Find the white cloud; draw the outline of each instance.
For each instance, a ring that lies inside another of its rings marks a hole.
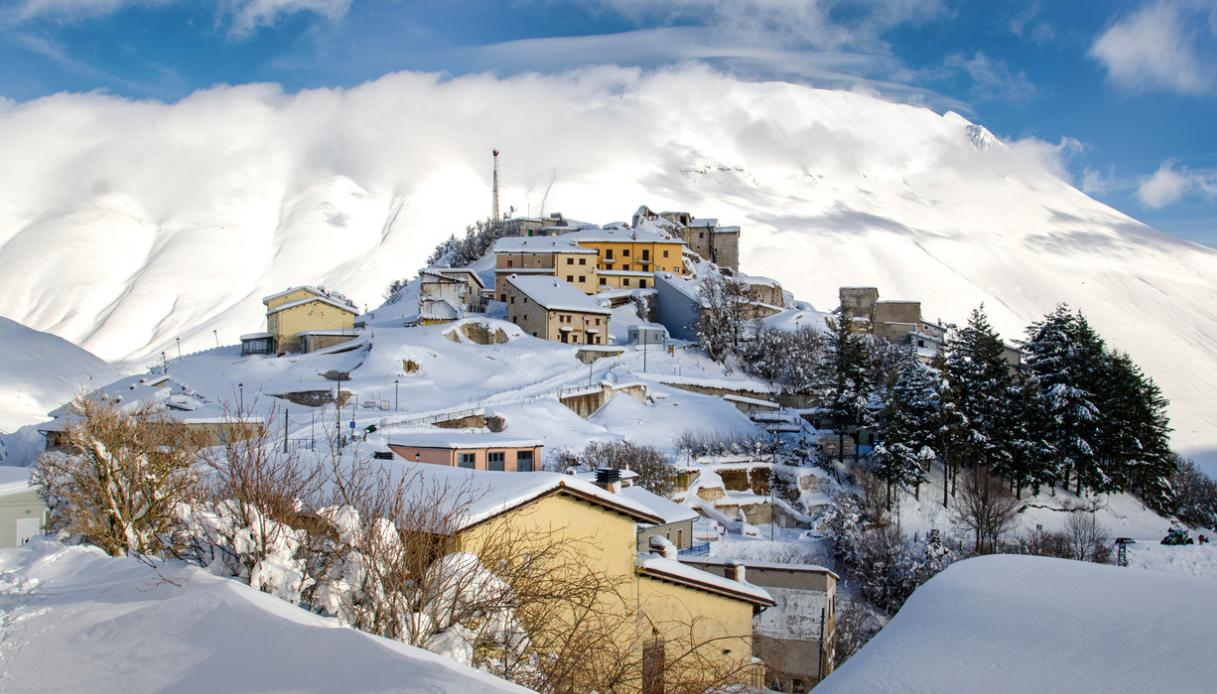
[[[1085,152],[1087,147],[1082,141],[1063,135],[1058,142],[1054,143],[1032,136],[1011,140],[1007,143],[1015,156],[1012,163],[1020,163],[1027,167],[1043,170],[1065,181],[1071,181],[1068,165],[1073,158]]]
[[[1017,104],[1026,104],[1036,95],[1036,87],[1028,80],[1024,71],[1012,71],[1003,61],[991,58],[983,52],[977,51],[970,57],[960,54],[954,54],[947,57],[944,63],[947,68],[953,70],[963,70],[972,81],[972,92],[975,98],[982,101],[1005,101]]]
[[[1210,199],[1217,198],[1217,173],[1200,171],[1195,172],[1183,167],[1176,168],[1172,162],[1166,161],[1152,175],[1142,181],[1137,190],[1137,196],[1143,205],[1150,208],[1161,208],[1175,203],[1190,195],[1194,195]]]
[[[1154,0],[1129,15],[1121,17],[1098,37],[1090,48],[1090,55],[1101,62],[1107,70],[1109,80],[1121,88],[1133,91],[1163,90],[1189,94],[1210,93],[1217,85],[1217,51],[1213,48],[1217,40],[1217,8],[1210,3],[1191,0],[1173,2]]]
[[[1105,195],[1108,191],[1110,187],[1110,178],[1104,175],[1100,172],[1090,167],[1085,167],[1081,182],[1081,190],[1088,195]]]
[[[272,25],[282,16],[302,12],[309,12],[331,20],[341,19],[348,11],[352,0],[216,0],[217,19],[234,35],[244,37],[261,27]],[[131,7],[149,7],[184,2],[188,0],[24,0],[0,15],[9,24],[41,19],[64,22],[77,22],[106,16]]]

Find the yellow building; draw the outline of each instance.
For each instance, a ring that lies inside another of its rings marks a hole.
[[[567,282],[586,294],[595,294],[598,290],[597,267],[597,255],[595,250],[585,248],[563,236],[556,237],[508,238],[500,239],[495,246],[495,298],[500,301],[507,301],[506,279],[513,274],[530,274],[556,277]]]
[[[679,274],[683,272],[682,251],[684,247],[683,242],[646,229],[627,229],[623,227],[612,227],[604,229],[584,230],[565,235],[561,238],[573,241],[581,247],[597,251],[597,269],[602,271],[659,272],[671,272]]]
[[[619,479],[609,474],[596,483],[557,473],[480,472],[442,466],[406,463],[424,482],[415,486],[421,497],[436,487],[470,489],[472,501],[461,515],[466,520],[455,530],[461,547],[475,554],[494,537],[521,531],[577,543],[586,567],[618,582],[615,598],[602,603],[616,633],[614,645],[604,648],[605,657],[627,658],[636,677],[622,691],[659,691],[654,685],[661,677],[667,692],[685,691],[692,682],[705,683],[707,678],[750,686],[760,685],[764,673],[753,656],[753,615],[775,603],[764,589],[694,568],[672,557],[637,551],[638,530],[666,522],[665,514],[621,492]],[[599,667],[589,662],[589,672]],[[483,486],[489,493],[477,493]]]
[[[299,286],[265,297],[263,301],[267,308],[267,331],[241,336],[242,354],[280,354],[323,348],[352,339],[355,335],[354,322],[358,313],[357,308],[343,300],[337,299],[315,286]]]

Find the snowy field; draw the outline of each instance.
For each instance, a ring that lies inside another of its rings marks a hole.
[[[1217,663],[1210,647],[1217,618],[1217,580],[1038,557],[989,556],[956,563],[918,589],[886,627],[859,652],[816,688],[816,693],[933,694],[944,692],[982,692],[986,694],[1075,694],[1079,692],[1169,692],[1173,694],[1208,694],[1217,680]]]
[[[141,692],[411,692],[416,693],[519,692],[528,691],[420,649],[336,625],[334,620],[317,616],[229,579],[216,577],[196,568],[170,562],[157,572],[134,559],[114,559],[95,549],[37,540],[23,548],[0,550],[0,689],[17,692],[86,691]]]

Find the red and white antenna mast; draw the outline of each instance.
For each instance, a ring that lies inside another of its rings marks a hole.
[[[493,159],[493,181],[492,204],[492,220],[496,222],[500,221],[499,188],[499,172],[498,163],[499,151],[496,149],[492,149]]]

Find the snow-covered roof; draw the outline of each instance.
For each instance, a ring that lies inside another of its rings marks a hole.
[[[31,489],[30,484],[30,479],[34,468],[26,467],[0,466],[0,496],[25,492]]]
[[[718,226],[714,228],[714,233],[718,234],[722,234],[739,233],[741,228],[737,225],[728,225],[726,226]]]
[[[276,299],[298,291],[305,291],[320,297],[326,296],[325,292],[317,286],[309,285],[299,285],[263,297],[262,302],[267,303]]]
[[[324,295],[313,296],[284,303],[267,310],[268,316],[282,311],[314,302],[322,302],[349,313],[358,314],[358,309],[352,305],[339,301]]]
[[[693,218],[688,226],[693,227],[716,227],[718,220],[715,218]]]
[[[636,564],[638,571],[645,575],[706,591],[744,600],[761,606],[772,606],[776,604],[768,592],[760,587],[726,578],[693,567],[679,561],[655,555],[639,555]]]
[[[273,337],[273,334],[269,332],[257,332],[253,333],[242,334],[239,338],[242,342],[251,340],[262,339]]]
[[[302,336],[348,336],[353,337],[358,335],[359,331],[353,328],[345,329],[322,329],[303,331],[298,334]]]
[[[406,433],[391,435],[388,444],[407,447],[457,449],[476,448],[523,448],[543,446],[544,442],[540,439],[516,438],[496,433],[478,432],[464,432],[457,430],[450,431]]]
[[[579,312],[611,315],[611,310],[601,306],[595,301],[569,283],[556,278],[545,276],[525,276],[511,275],[507,281],[539,305],[550,310],[567,310]]]
[[[478,286],[484,288],[484,284],[478,272],[472,268],[468,267],[458,267],[456,268],[430,268],[429,270],[437,274],[451,278],[456,277],[471,277]]]
[[[747,569],[762,569],[831,574],[835,578],[840,578],[834,571],[820,565],[773,562],[766,562],[725,558],[721,557],[698,556],[693,562],[698,564],[728,566],[738,564],[742,565]]]
[[[555,268],[495,268],[496,275],[526,274],[537,275],[556,275]]]
[[[507,237],[498,239],[493,248],[494,253],[563,253],[596,254],[597,250],[581,247],[571,238],[574,234],[569,234],[564,236],[526,237]]]
[[[748,285],[768,286],[777,288],[780,287],[780,283],[772,278],[756,275],[748,275],[741,273],[737,273],[734,278],[737,282]]]
[[[702,300],[699,283],[693,280],[686,279],[672,272],[655,272],[656,283],[663,283],[682,294],[691,300],[696,303],[701,304]]]
[[[463,516],[456,530],[462,530],[479,524],[506,512],[552,494],[567,494],[628,516],[639,522],[662,524],[664,519],[649,508],[632,499],[609,491],[574,476],[550,472],[508,472],[482,471],[423,463],[401,462],[408,474],[414,476],[413,482],[407,485],[406,494],[408,500],[415,497],[433,504],[437,488],[469,493],[440,495],[462,505]]]
[[[722,396],[724,400],[759,406],[774,409],[781,409],[780,403],[772,401],[731,394],[726,394]]]
[[[615,228],[605,229],[588,229],[564,235],[562,239],[571,241],[594,242],[647,242],[680,243],[679,239],[673,239],[657,232],[642,228],[629,229]]]
[[[663,518],[665,524],[695,520],[700,516],[697,512],[690,508],[676,503],[664,497],[635,484],[621,489],[619,493],[647,507]]]

